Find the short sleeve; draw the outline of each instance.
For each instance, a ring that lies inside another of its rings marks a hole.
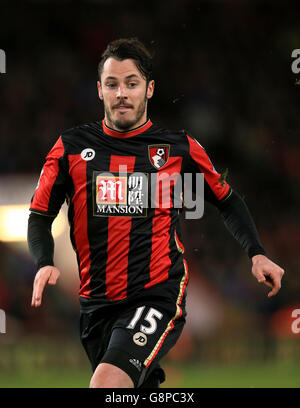
[[[58,213],[66,197],[66,176],[62,166],[65,153],[64,146],[61,137],[60,137],[55,144],[47,156],[38,181],[34,194],[31,200],[30,211],[44,215],[53,216],[55,217]]]

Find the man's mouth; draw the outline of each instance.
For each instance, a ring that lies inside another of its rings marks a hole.
[[[119,106],[115,106],[114,109],[119,111],[122,112],[120,111],[124,112],[129,110],[132,109],[132,106],[126,105],[117,105]]]

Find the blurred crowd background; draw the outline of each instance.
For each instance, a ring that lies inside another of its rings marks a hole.
[[[171,0],[144,2],[96,1],[45,1],[1,2],[0,19],[0,48],[6,51],[6,74],[0,74],[0,221],[0,308],[6,312],[7,321],[6,334],[0,334],[0,369],[15,367],[19,361],[21,344],[35,344],[33,339],[79,345],[78,321],[79,307],[77,296],[79,281],[75,257],[68,239],[68,227],[65,219],[66,207],[62,209],[61,228],[57,233],[55,258],[62,275],[56,287],[46,288],[43,306],[37,310],[30,307],[32,284],[36,270],[30,257],[24,235],[7,238],[3,231],[7,216],[1,217],[1,210],[25,208],[25,216],[46,155],[62,131],[78,124],[99,120],[103,117],[103,109],[97,95],[97,63],[108,42],[119,37],[138,37],[154,54],[155,95],[149,104],[150,119],[154,122],[170,129],[187,129],[206,149],[218,171],[228,171],[227,180],[244,198],[254,218],[264,247],[269,257],[286,270],[280,293],[271,299],[267,298],[268,289],[258,284],[251,274],[251,261],[227,231],[216,209],[207,204],[203,219],[190,221],[182,219],[184,241],[191,279],[188,289],[187,324],[179,343],[168,356],[168,361],[187,362],[218,362],[282,360],[300,361],[300,335],[292,332],[292,311],[300,307],[300,216],[299,212],[300,154],[299,134],[300,124],[299,106],[300,88],[297,75],[291,71],[292,51],[300,47],[299,6],[296,2],[246,1],[205,1]],[[77,356],[81,364],[88,366],[83,350],[76,349]],[[15,215],[11,229],[27,224]],[[40,359],[48,361],[46,352]]]

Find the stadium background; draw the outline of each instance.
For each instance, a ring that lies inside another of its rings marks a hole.
[[[259,286],[252,276],[249,259],[225,228],[216,210],[207,204],[204,219],[182,222],[186,253],[191,275],[188,296],[188,323],[179,342],[164,361],[168,377],[166,387],[298,387],[300,383],[300,334],[292,333],[292,310],[300,308],[299,245],[300,230],[299,199],[300,166],[299,123],[299,78],[291,70],[291,50],[300,48],[299,7],[295,2],[247,1],[196,1],[124,2],[102,1],[61,2],[45,1],[1,2],[0,23],[0,48],[7,52],[6,74],[0,74],[0,308],[6,312],[6,334],[0,334],[0,387],[87,387],[91,373],[89,364],[79,341],[77,292],[79,283],[74,254],[69,243],[65,207],[55,226],[56,246],[55,260],[62,274],[56,287],[46,287],[42,308],[30,308],[32,282],[36,272],[25,241],[29,202],[46,154],[63,129],[102,118],[102,106],[96,94],[97,62],[108,41],[119,37],[136,36],[154,52],[156,89],[149,106],[151,120],[172,129],[186,128],[198,139],[212,157],[216,168],[222,172],[228,169],[228,180],[245,199],[253,215],[269,258],[286,269],[281,292],[272,299],[267,299],[268,288]]]

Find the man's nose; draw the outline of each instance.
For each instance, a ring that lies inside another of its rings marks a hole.
[[[122,85],[120,85],[117,90],[117,98],[127,98],[126,87],[125,87]]]

